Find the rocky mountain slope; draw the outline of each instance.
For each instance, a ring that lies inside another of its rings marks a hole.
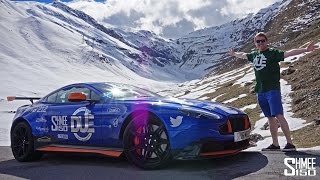
[[[190,68],[196,68],[199,66],[206,66],[205,70],[206,69],[213,69],[219,65],[223,66],[229,60],[226,54],[227,50],[231,48],[240,48],[249,41],[255,33],[263,30],[269,22],[273,20],[277,15],[283,11],[292,0],[286,0],[281,2],[278,2],[266,8],[262,9],[256,14],[250,14],[242,19],[238,19],[228,23],[222,25],[204,29],[193,32],[184,37],[177,39],[176,43],[180,45],[182,50],[182,54],[181,58],[183,62],[179,67]]]
[[[69,62],[89,63],[98,64],[102,63],[111,66],[119,63],[132,71],[138,75],[146,78],[160,80],[176,79],[187,80],[184,76],[179,76],[180,73],[173,69],[164,68],[165,64],[169,66],[178,63],[177,53],[173,43],[158,36],[152,33],[144,31],[134,32],[125,32],[118,29],[111,29],[100,24],[90,16],[80,11],[71,8],[60,2],[56,1],[50,4],[45,4],[34,2],[13,2],[5,0],[0,0],[1,16],[1,36],[12,37],[21,36],[29,45],[25,46],[25,49],[33,49],[34,43],[39,41],[45,45],[41,48],[36,48],[36,50],[47,50],[52,52]],[[7,53],[6,49],[12,44],[6,41],[11,41],[10,38],[3,38],[2,44],[3,46],[3,53]],[[19,27],[14,30],[14,23]],[[78,41],[78,44],[71,43],[73,41]],[[66,43],[59,43],[56,41],[63,41]],[[11,50],[14,51],[14,44]],[[160,72],[167,72],[165,75]]]
[[[320,94],[320,50],[299,56],[293,57],[287,62],[280,63],[283,70],[281,78],[285,79],[291,86],[292,92],[289,94],[292,99],[290,112],[294,113],[293,117],[301,118],[311,124],[303,128],[293,131],[293,138],[298,147],[320,146],[320,138],[319,140],[320,130],[319,124],[320,118],[319,114]],[[320,3],[316,0],[307,1],[300,0],[287,1],[288,5],[281,11],[261,29],[258,30],[267,32],[270,46],[286,50],[302,46],[309,42],[313,41],[320,45]],[[204,98],[208,100],[216,100],[221,102],[225,102],[230,98],[239,97],[238,99],[227,104],[241,108],[248,107],[245,111],[250,115],[253,125],[260,119],[261,109],[257,106],[253,106],[256,102],[256,97],[252,90],[254,83],[254,78],[240,86],[236,81],[242,80],[244,76],[252,73],[252,68],[248,68],[249,63],[241,59],[233,58],[229,56],[225,56],[226,62],[224,65],[219,67],[200,81],[194,83],[202,87],[208,87],[212,86],[212,90],[205,90],[199,98]],[[254,48],[252,36],[248,36],[248,40],[243,42],[243,45],[235,46],[238,51],[249,52]],[[235,70],[239,70],[238,74],[231,73],[232,78],[228,81],[221,81],[221,83],[216,83],[215,80],[209,79],[220,74],[229,74]],[[195,87],[189,89],[182,85],[181,87],[183,92],[180,96],[192,96]],[[242,97],[243,93],[247,95]]]
[[[313,41],[319,44],[320,38],[320,3],[316,0],[305,1],[301,0],[292,0],[285,10],[279,13],[274,20],[269,22],[263,30],[268,33],[270,46],[276,47],[285,50],[301,47],[307,43]],[[320,74],[319,72],[320,56],[319,50],[306,55],[298,61],[293,61],[280,64],[284,67],[288,67],[292,70],[282,73],[282,78],[286,79],[292,85],[293,109],[297,116],[311,121],[319,118],[320,90]],[[248,51],[253,47],[253,43],[249,42],[239,50]],[[240,64],[237,61],[236,64]]]

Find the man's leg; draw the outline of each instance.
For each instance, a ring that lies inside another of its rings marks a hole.
[[[278,127],[278,123],[276,118],[271,116],[270,107],[266,94],[267,93],[258,93],[257,96],[258,102],[264,115],[268,118],[268,121],[273,142],[271,145],[265,148],[262,148],[262,151],[279,150],[280,150],[277,134]]]
[[[296,148],[293,144],[291,138],[290,131],[288,123],[283,115],[283,108],[281,99],[281,95],[280,91],[270,91],[270,97],[269,102],[272,116],[275,116],[276,118],[279,122],[282,130],[286,138],[287,142],[286,146],[283,149],[283,151],[291,151],[296,149]]]
[[[279,115],[276,115],[277,120],[278,119],[281,126],[281,128],[286,138],[287,142],[288,143],[293,144],[291,138],[289,126],[286,119],[285,118],[282,114],[277,114]],[[270,129],[271,131],[271,126]]]
[[[273,145],[278,146],[279,146],[278,137],[278,120],[274,117],[268,117],[269,126],[272,138],[273,144]]]

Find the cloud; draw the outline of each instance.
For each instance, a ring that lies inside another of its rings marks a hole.
[[[184,19],[174,24],[169,25],[162,29],[162,34],[166,37],[178,37],[186,34],[190,32],[190,30],[195,29],[195,24],[190,21]]]
[[[97,2],[93,0],[74,0],[74,1],[67,3],[70,7],[81,10],[85,12],[101,22],[103,22],[119,28],[141,30],[148,30],[168,38],[176,38],[193,31],[207,27],[216,26],[233,20],[237,18],[241,18],[250,13],[255,13],[262,8],[266,7],[280,0],[276,0],[203,0],[124,0],[109,0],[102,2]]]

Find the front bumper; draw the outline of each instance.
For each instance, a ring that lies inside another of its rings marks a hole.
[[[235,154],[249,147],[249,139],[237,142],[229,141],[217,141],[213,139],[203,139],[198,142],[190,144],[186,148],[178,150],[173,151],[173,157],[176,159],[198,159],[230,155]]]

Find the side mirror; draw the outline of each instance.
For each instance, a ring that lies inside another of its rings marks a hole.
[[[87,99],[86,95],[82,92],[73,92],[69,93],[68,97],[68,101],[73,102],[77,102],[86,101]]]

